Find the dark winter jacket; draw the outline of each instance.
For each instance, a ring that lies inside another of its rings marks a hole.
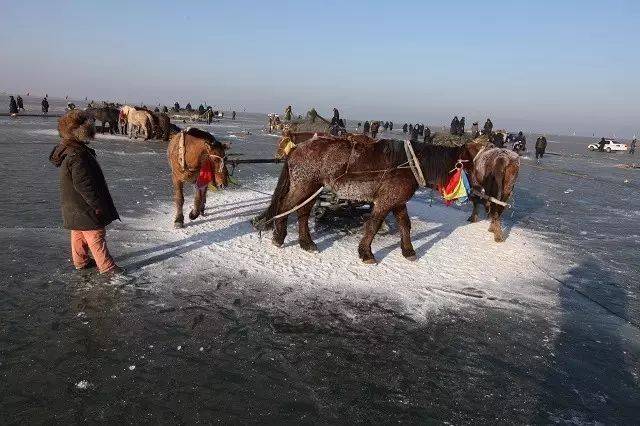
[[[547,141],[545,137],[541,137],[536,140],[535,150],[539,152],[545,152],[547,145]]]
[[[9,111],[11,114],[17,114],[18,112],[18,107],[16,102],[12,95],[10,98],[10,102]]]
[[[64,141],[55,147],[51,153],[49,159],[55,166],[60,168],[61,205],[64,225],[65,229],[82,230],[93,230],[103,228],[119,217],[105,180],[103,173],[97,161],[95,151],[83,143],[72,141]]]

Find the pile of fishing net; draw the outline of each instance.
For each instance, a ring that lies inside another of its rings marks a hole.
[[[330,122],[321,116],[313,109],[306,113],[305,119],[293,119],[292,121],[284,124],[294,132],[309,132],[328,133],[330,130]]]
[[[473,141],[478,142],[485,144],[489,142],[489,137],[486,135],[481,135],[474,139],[470,133],[465,133],[462,135],[453,135],[448,132],[437,132],[432,135],[432,143],[436,145],[449,146],[460,146],[469,143]]]

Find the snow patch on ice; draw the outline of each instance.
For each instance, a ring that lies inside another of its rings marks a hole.
[[[303,251],[297,244],[297,223],[290,217],[289,232],[284,249],[271,245],[271,232],[267,232],[260,238],[248,221],[266,207],[269,197],[247,190],[233,190],[209,193],[206,216],[190,223],[183,229],[172,230],[172,206],[163,206],[154,214],[136,219],[128,219],[134,228],[146,229],[164,226],[166,243],[128,255],[128,261],[145,265],[137,273],[158,275],[158,282],[178,268],[181,274],[196,274],[214,265],[217,270],[241,280],[248,278],[281,289],[290,287],[302,297],[331,293],[353,298],[381,297],[401,302],[408,314],[423,318],[428,311],[451,305],[461,298],[478,300],[512,307],[538,305],[554,306],[556,299],[555,286],[549,283],[549,277],[534,264],[546,265],[555,247],[538,234],[516,227],[509,230],[506,242],[496,243],[488,230],[488,221],[471,224],[465,221],[469,213],[440,205],[431,206],[419,199],[412,200],[408,207],[412,220],[412,240],[419,259],[413,263],[402,256],[399,245],[399,233],[375,236],[373,251],[380,263],[374,266],[364,264],[358,259],[357,248],[361,233],[346,233],[338,231],[311,233],[320,251],[314,254]],[[274,180],[262,181],[260,190],[269,193],[275,184]],[[196,279],[184,280],[201,285],[212,285]],[[145,258],[157,258],[151,263],[145,263]],[[180,259],[172,264],[171,259],[179,255]]]

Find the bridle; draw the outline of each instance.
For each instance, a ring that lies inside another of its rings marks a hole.
[[[209,154],[209,157],[213,159],[218,159],[220,162],[218,173],[222,173],[224,171],[226,164],[227,157],[226,155],[222,156],[219,156],[215,154]]]

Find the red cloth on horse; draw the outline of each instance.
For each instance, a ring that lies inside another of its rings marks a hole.
[[[208,158],[202,162],[197,180],[196,181],[196,186],[199,188],[203,188],[207,187],[209,183],[213,181],[213,162]]]

